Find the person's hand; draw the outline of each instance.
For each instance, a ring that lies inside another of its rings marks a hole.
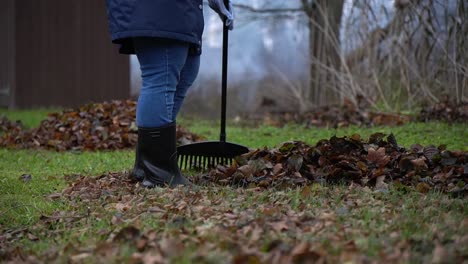
[[[226,26],[230,29],[228,30],[232,30],[234,25],[234,14],[232,5],[231,0],[229,0],[229,7],[227,8],[224,3],[224,0],[208,0],[210,8],[212,8],[220,17],[223,22],[225,17],[226,21]]]

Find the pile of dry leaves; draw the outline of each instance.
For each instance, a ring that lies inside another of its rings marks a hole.
[[[274,112],[270,111],[265,113],[251,115],[249,118],[254,120],[261,121],[267,124],[280,127],[290,123],[294,123],[303,124],[309,127],[335,127],[333,128],[346,127],[351,125],[364,126],[381,126],[379,125],[393,126],[402,125],[411,121],[413,118],[408,115],[378,112],[372,111],[370,106],[366,102],[363,96],[357,96],[355,102],[348,100],[344,100],[343,104],[319,107],[303,113],[295,112]]]
[[[27,130],[23,129],[18,123],[9,122],[6,118],[2,118],[1,128],[7,132],[0,137],[0,147],[49,149],[58,151],[73,150],[114,150],[134,147],[137,141],[137,127],[135,123],[136,102],[128,100],[126,101],[116,101],[93,104],[89,104],[76,109],[68,110],[58,113],[52,113],[48,115],[47,119],[43,120],[38,128]],[[191,133],[179,126],[178,127],[177,138],[179,143],[184,144],[201,140],[201,137]]]
[[[351,125],[364,126],[395,126],[402,125],[415,120],[422,122],[435,121],[439,121],[451,123],[458,123],[468,122],[468,102],[456,103],[448,98],[439,103],[430,106],[423,109],[416,115],[409,115],[394,113],[385,113],[371,110],[371,107],[366,102],[362,96],[357,96],[354,102],[345,98],[343,104],[319,107],[303,113],[295,112],[285,112],[269,111],[262,113],[257,113],[250,115],[247,119],[258,121],[274,126],[281,127],[289,123],[294,123],[303,124],[309,127],[335,127],[333,128],[346,127]]]
[[[0,133],[3,133],[13,131],[18,131],[23,129],[23,127],[20,121],[13,122],[4,116],[1,116],[0,119]]]
[[[468,123],[468,102],[456,103],[453,102],[448,99],[444,100],[444,101],[429,107],[423,108],[417,118],[419,122],[420,121],[425,122],[434,120],[447,122],[450,123],[454,123],[458,122],[463,123]]]
[[[468,153],[460,151],[449,151],[442,147],[414,145],[408,150],[399,146],[393,135],[387,136],[378,132],[365,141],[358,135],[343,138],[333,137],[329,140],[320,140],[315,147],[301,142],[288,142],[275,149],[259,149],[246,154],[241,157],[231,166],[219,166],[207,174],[198,176],[194,179],[199,183],[214,182],[227,185],[268,187],[301,185],[308,182],[358,184],[365,186],[373,186],[379,189],[386,188],[387,183],[393,183],[416,187],[420,192],[426,192],[432,189],[455,193],[465,193],[468,189]]]
[[[352,125],[363,126],[379,126],[383,125],[390,126],[394,126],[406,124],[412,120],[412,116],[397,114],[374,112],[366,110],[359,110],[355,108],[344,105],[342,106],[334,105],[336,106],[330,106],[322,107],[313,111],[307,112],[302,114],[289,112],[279,113],[267,113],[261,118],[265,124],[281,127],[289,123],[305,124],[308,127],[332,127],[336,128],[345,127]]]

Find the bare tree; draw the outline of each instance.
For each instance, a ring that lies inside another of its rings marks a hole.
[[[268,3],[268,7],[256,8],[245,5],[237,5],[237,7],[262,18],[278,19],[283,18],[288,19],[299,15],[305,18],[304,23],[308,30],[309,79],[305,85],[296,80],[288,80],[286,75],[274,69],[275,77],[283,82],[288,90],[290,99],[294,100],[300,111],[307,111],[310,107],[335,101],[338,97],[352,99],[359,94],[365,95],[366,104],[382,106],[391,111],[412,110],[423,103],[437,102],[446,95],[458,102],[467,100],[468,88],[468,47],[467,43],[468,25],[468,5],[465,0],[394,0],[394,8],[390,10],[382,4],[378,7],[370,0],[352,1],[349,13],[359,14],[358,19],[348,19],[343,22],[344,0],[298,0],[298,8],[285,8],[279,4]],[[340,43],[340,31],[342,23],[350,39],[343,38]],[[376,9],[386,9],[378,13]]]
[[[306,17],[309,37],[309,87],[302,92],[303,101],[310,105],[307,107],[301,107],[302,110],[315,106],[328,103],[338,98],[339,80],[336,76],[336,72],[340,72],[341,60],[339,34],[344,4],[344,0],[301,0],[299,8],[270,7],[257,8],[247,5],[239,4],[235,5],[236,7],[255,14],[264,14],[273,15],[278,18],[283,17],[288,18],[290,13],[300,13]]]
[[[336,100],[336,93],[339,89],[339,82],[335,74],[328,69],[334,69],[336,72],[340,70],[341,60],[340,61],[341,51],[339,37],[339,32],[343,13],[344,1],[340,0],[319,0],[313,1],[305,0],[301,0],[302,8],[308,17],[309,39],[310,69],[310,90],[312,93],[310,97],[314,105],[319,105],[328,102]]]

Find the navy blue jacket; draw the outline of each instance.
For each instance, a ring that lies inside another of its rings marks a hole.
[[[109,29],[111,34],[113,43],[121,44],[120,52],[126,54],[135,54],[132,38],[137,37],[153,37],[176,40],[191,43],[193,53],[201,54],[201,44],[204,25],[202,0],[106,0],[109,25]]]

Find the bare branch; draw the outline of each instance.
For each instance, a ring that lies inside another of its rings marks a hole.
[[[304,9],[302,8],[256,8],[248,5],[242,4],[233,4],[234,7],[246,10],[247,11],[257,13],[270,13],[268,14],[275,13],[280,13],[299,12],[304,12]]]

